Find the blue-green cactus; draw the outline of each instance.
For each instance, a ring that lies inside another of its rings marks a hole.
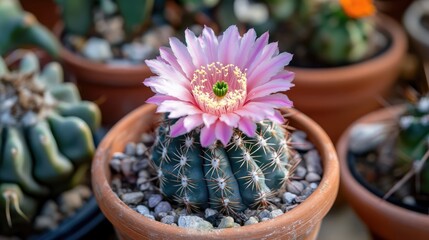
[[[24,56],[20,63],[19,70],[10,73],[2,58],[0,58],[0,210],[0,232],[9,232],[12,226],[23,224],[33,217],[37,211],[37,207],[46,197],[55,195],[79,181],[77,177],[83,178],[82,169],[87,169],[95,149],[92,134],[98,127],[100,123],[100,111],[95,104],[81,101],[79,94],[75,85],[63,82],[63,74],[62,69],[58,63],[48,63],[40,73],[39,62],[34,54],[30,53]]]
[[[175,138],[168,137],[169,128],[172,124],[172,120],[166,120],[157,128],[157,139],[152,150],[152,161],[158,170],[160,181],[160,186],[162,193],[172,200],[185,206],[188,211],[193,210],[197,211],[209,207],[231,215],[248,208],[265,207],[269,205],[273,195],[279,191],[289,178],[291,166],[289,160],[288,135],[283,127],[268,121],[258,122],[255,137],[250,138],[236,129],[229,144],[225,147],[218,143],[206,148],[201,147],[198,141],[199,137],[199,129]]]

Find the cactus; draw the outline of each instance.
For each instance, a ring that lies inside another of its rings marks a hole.
[[[373,19],[366,17],[352,17],[345,12],[345,6],[341,6],[333,3],[326,3],[322,5],[321,4],[319,12],[315,17],[314,22],[314,29],[310,41],[309,40],[311,54],[321,61],[330,64],[343,64],[358,61],[373,54],[374,50],[374,39],[373,39],[375,28]]]
[[[229,144],[225,147],[218,142],[205,149],[199,143],[199,128],[184,135],[173,138],[168,135],[169,130],[174,121],[170,120],[164,120],[157,129],[157,139],[152,150],[152,161],[158,170],[160,178],[160,186],[162,193],[173,201],[185,206],[188,211],[197,211],[209,207],[220,211],[226,214],[231,215],[249,208],[262,207],[267,207],[273,197],[284,185],[291,173],[290,155],[287,143],[287,132],[283,127],[268,120],[257,123],[256,135],[252,138],[245,135],[240,130],[236,129]]]
[[[428,121],[429,117],[429,96],[424,96],[415,104],[409,104],[407,110],[400,118],[398,123],[400,131],[396,141],[395,154],[397,158],[396,165],[403,169],[412,169],[419,161],[423,161],[424,156],[429,149],[429,125]],[[418,185],[420,185],[419,193],[424,195],[429,196],[429,162],[427,161],[420,169],[420,176]]]
[[[62,11],[62,16],[66,31],[72,34],[83,36],[87,36],[90,32],[94,24],[93,16],[95,7],[100,7],[105,15],[112,15],[118,11],[122,17],[124,24],[124,28],[127,35],[131,36],[143,28],[150,21],[150,17],[154,4],[154,0],[135,0],[137,1],[122,0],[57,0],[57,3],[60,7]]]
[[[38,23],[36,19],[32,14],[23,11],[18,1],[19,0],[2,0],[0,3],[0,29],[2,29],[2,33],[0,36],[0,55],[2,55],[13,49],[29,45],[33,45],[42,48],[49,54],[54,57],[58,57],[59,51],[59,44],[54,36],[42,25]]]
[[[95,104],[81,101],[76,86],[71,83],[63,82],[63,72],[59,64],[54,62],[48,64],[40,71],[39,62],[34,54],[30,53],[23,57],[19,66],[19,71],[10,72],[0,57],[0,209],[0,231],[10,232],[12,226],[18,226],[34,216],[37,211],[37,207],[47,197],[55,195],[79,181],[74,176],[81,176],[82,169],[88,168],[94,152],[94,146],[92,134],[98,127],[100,123],[100,113],[98,108]]]

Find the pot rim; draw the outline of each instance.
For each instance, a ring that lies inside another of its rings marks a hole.
[[[391,37],[391,44],[385,51],[378,55],[367,60],[360,62],[343,66],[324,68],[308,68],[291,66],[287,66],[286,69],[294,72],[299,80],[300,84],[312,85],[341,84],[345,79],[348,80],[354,79],[354,76],[360,76],[363,74],[371,75],[377,72],[381,69],[386,69],[394,62],[399,60],[406,51],[407,47],[407,38],[405,32],[397,22],[390,17],[380,13],[378,13],[375,19],[378,26]]]
[[[403,20],[404,26],[409,34],[418,42],[423,45],[429,46],[429,44],[427,41],[429,38],[429,29],[423,27],[420,21],[425,14],[429,17],[429,1],[414,1],[408,8],[404,13]]]
[[[358,182],[352,175],[347,163],[347,153],[349,141],[349,135],[352,128],[357,124],[365,122],[371,122],[390,119],[395,117],[402,113],[405,109],[405,105],[397,105],[374,111],[360,118],[353,123],[344,131],[337,144],[337,149],[340,165],[340,173],[341,189],[348,194],[346,194],[346,198],[352,198],[368,206],[377,206],[378,212],[384,212],[395,220],[406,222],[410,222],[409,224],[418,226],[419,229],[429,229],[429,215],[424,214],[403,208],[380,198],[372,193]]]
[[[138,234],[138,225],[144,225],[152,230],[157,229],[162,229],[163,234],[165,234],[188,237],[193,237],[204,236],[207,232],[210,236],[204,237],[213,238],[218,238],[229,237],[242,238],[245,236],[251,237],[261,230],[273,232],[278,231],[282,232],[292,228],[294,230],[304,229],[307,225],[301,223],[303,216],[307,215],[311,216],[312,220],[325,216],[331,207],[337,194],[339,185],[339,167],[335,150],[331,141],[323,129],[307,116],[294,109],[280,109],[283,113],[287,112],[299,128],[307,133],[309,138],[319,151],[324,169],[324,173],[321,181],[318,187],[305,201],[289,212],[273,219],[253,225],[229,229],[218,229],[211,231],[200,231],[172,226],[148,219],[130,208],[119,199],[112,190],[110,186],[110,171],[105,154],[112,141],[111,137],[122,132],[124,127],[137,119],[143,114],[148,111],[155,111],[156,106],[151,104],[145,104],[132,112],[115,125],[106,136],[99,146],[95,155],[92,166],[92,181],[95,195],[100,205],[101,209],[110,221],[120,218],[122,219],[126,218],[133,222],[133,226],[121,226]],[[110,210],[115,208],[121,212],[121,216],[114,216]],[[108,204],[102,199],[113,199],[112,203]],[[305,223],[317,226],[317,222],[310,221]]]

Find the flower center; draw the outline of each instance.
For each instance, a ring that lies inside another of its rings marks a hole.
[[[232,64],[224,65],[219,62],[213,62],[194,71],[193,77],[191,84],[192,92],[198,105],[203,111],[217,115],[234,111],[243,105],[245,101],[247,93],[247,83],[246,73],[236,66]]]

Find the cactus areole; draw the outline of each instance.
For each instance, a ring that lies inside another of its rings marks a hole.
[[[37,212],[37,206],[49,196],[53,196],[74,185],[83,177],[95,150],[92,133],[100,124],[100,112],[95,104],[88,102],[81,101],[76,86],[70,83],[64,83],[62,69],[58,63],[49,63],[41,72],[38,60],[34,54],[30,53],[22,58],[18,71],[10,72],[0,57],[0,233],[14,231],[13,226],[28,223]]]
[[[274,195],[280,190],[291,174],[290,151],[288,144],[288,134],[283,125],[284,119],[277,109],[281,107],[292,107],[292,103],[283,92],[291,88],[294,74],[284,69],[293,56],[288,53],[279,53],[277,43],[268,43],[268,32],[258,38],[252,28],[241,37],[236,26],[231,26],[219,37],[215,36],[212,29],[205,27],[201,35],[197,37],[188,29],[185,33],[187,46],[175,38],[170,39],[171,48],[160,48],[160,57],[156,60],[147,60],[146,63],[157,76],[146,79],[144,83],[157,93],[147,101],[158,105],[157,111],[166,114],[158,128],[156,140],[152,150],[152,160],[159,173],[161,191],[171,200],[186,207],[189,211],[197,211],[210,207],[231,215],[249,208],[266,207]]]

